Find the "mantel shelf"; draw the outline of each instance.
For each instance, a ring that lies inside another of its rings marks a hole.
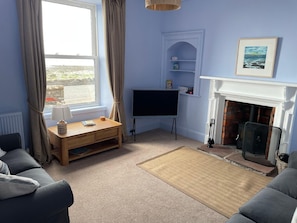
[[[221,81],[238,82],[245,83],[259,84],[270,85],[280,86],[291,87],[297,87],[297,83],[293,83],[277,82],[273,81],[257,80],[246,79],[236,78],[217,77],[215,76],[200,76],[201,80],[202,79],[216,80]]]

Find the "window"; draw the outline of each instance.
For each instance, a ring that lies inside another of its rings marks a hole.
[[[42,0],[43,20],[44,45],[47,81],[47,89],[45,111],[49,111],[52,106],[60,102],[64,102],[74,108],[99,105],[98,96],[98,81],[99,77],[98,72],[97,39],[96,34],[96,6],[88,3],[66,0]]]

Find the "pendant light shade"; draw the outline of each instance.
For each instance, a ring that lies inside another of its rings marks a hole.
[[[154,10],[158,10],[162,11],[169,10],[175,10],[180,9],[181,5],[181,0],[145,0],[145,6],[147,9]]]

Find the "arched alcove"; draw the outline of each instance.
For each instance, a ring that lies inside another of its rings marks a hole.
[[[203,29],[197,31],[181,32],[167,33],[163,33],[163,55],[161,81],[162,81],[161,86],[166,87],[167,80],[172,82],[172,87],[176,89],[181,88],[181,94],[199,96],[199,90],[201,63],[203,43],[204,33]]]

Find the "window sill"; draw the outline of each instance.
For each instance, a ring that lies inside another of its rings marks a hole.
[[[106,116],[107,111],[107,107],[105,106],[92,106],[94,107],[79,108],[75,109],[71,109],[71,111],[73,118],[68,122],[73,122],[91,119],[100,117],[101,115]],[[48,127],[49,126],[55,125],[56,121],[52,120],[51,117],[51,112],[47,112],[45,113],[44,114],[44,118]]]

